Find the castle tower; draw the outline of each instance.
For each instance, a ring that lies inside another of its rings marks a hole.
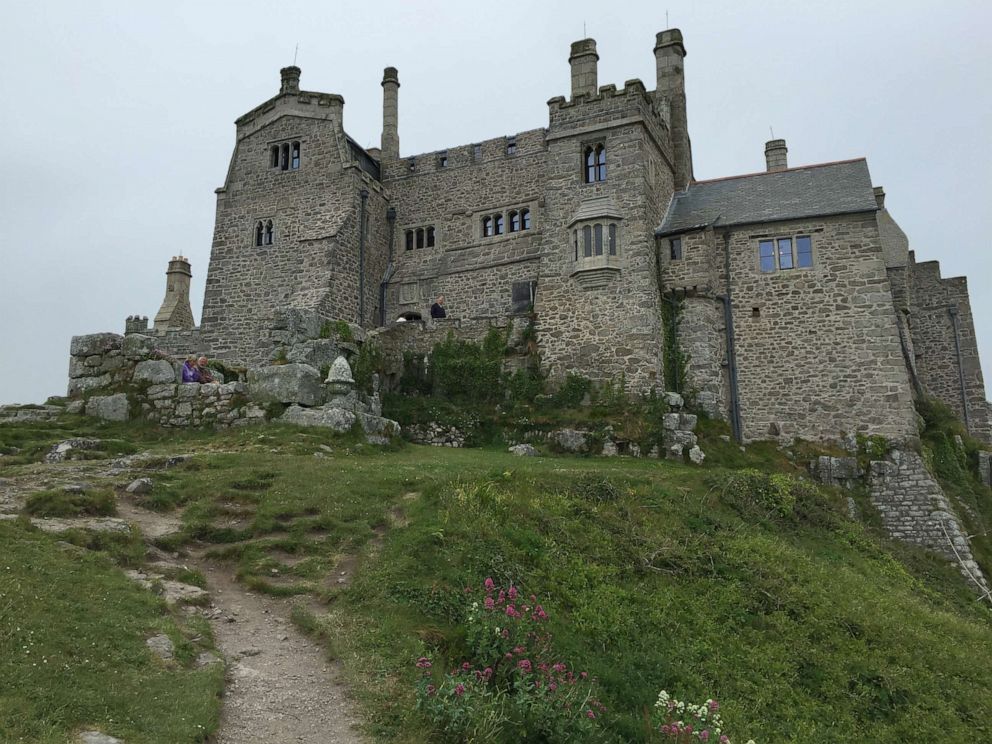
[[[154,329],[158,331],[167,330],[185,330],[192,329],[195,325],[189,298],[191,274],[191,266],[188,260],[181,255],[172,257],[167,272],[167,282],[166,293],[162,304],[154,320]]]
[[[383,91],[383,126],[381,138],[381,156],[383,160],[399,158],[398,115],[398,90],[400,86],[397,69],[393,67],[386,67],[384,71],[382,83]]]
[[[668,29],[657,34],[654,51],[656,58],[657,80],[657,95],[669,104],[670,116],[670,128],[675,161],[675,189],[682,190],[693,179],[691,149],[687,123],[684,71],[684,60],[686,53],[680,29]]]
[[[281,81],[280,93],[298,94],[300,91],[300,85],[301,69],[296,66],[291,66],[280,69]]]

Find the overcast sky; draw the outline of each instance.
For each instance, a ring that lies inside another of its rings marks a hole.
[[[992,390],[992,264],[988,220],[992,191],[992,48],[988,42],[992,5],[987,0],[826,2],[689,0],[513,2],[204,2],[48,2],[4,2],[0,51],[0,224],[4,241],[0,274],[0,402],[38,402],[65,391],[70,336],[100,331],[122,332],[125,315],[139,313],[153,317],[164,296],[166,263],[179,252],[193,261],[193,313],[199,318],[213,227],[216,188],[222,184],[234,143],[234,119],[278,92],[279,68],[292,63],[296,44],[303,88],[344,95],[346,131],[364,146],[379,145],[383,67],[399,68],[401,154],[412,155],[547,125],[547,99],[569,93],[568,45],[586,34],[598,40],[600,85],[638,78],[655,88],[654,36],[669,20],[684,33],[689,125],[698,180],[764,170],[763,146],[771,131],[788,141],[790,166],[866,156],[874,183],[886,187],[888,209],[907,233],[919,260],[940,259],[944,276],[968,275],[987,385]]]

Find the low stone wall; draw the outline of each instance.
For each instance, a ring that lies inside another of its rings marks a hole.
[[[264,409],[248,401],[246,384],[240,382],[201,384],[180,384],[182,360],[168,356],[159,346],[160,337],[134,333],[123,336],[111,332],[74,337],[71,341],[68,394],[71,399],[69,409],[106,420],[125,421],[134,418],[143,418],[165,426],[208,426],[223,427],[265,420]]]
[[[967,537],[940,486],[928,471],[920,455],[912,451],[892,450],[884,461],[871,461],[868,476],[871,500],[881,516],[883,526],[894,538],[920,546],[946,557],[957,565],[965,577],[981,592],[987,593],[989,589],[986,579],[973,557]]]

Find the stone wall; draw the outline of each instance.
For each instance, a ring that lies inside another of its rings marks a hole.
[[[924,390],[949,406],[964,420],[967,400],[969,429],[972,434],[986,441],[992,441],[992,424],[989,420],[984,385],[966,278],[962,277],[945,279],[941,277],[939,263],[935,261],[916,263],[914,254],[910,252],[911,305],[908,318],[915,352],[915,363]],[[961,365],[958,361],[952,312],[956,313],[959,332]],[[962,371],[964,379],[964,395],[962,395]]]
[[[159,338],[140,334],[118,335],[111,332],[74,337],[71,343],[68,394],[73,400],[69,405],[76,411],[107,420],[124,421],[134,418],[141,418],[166,426],[208,426],[223,427],[265,420],[264,410],[248,401],[246,385],[241,382],[198,384],[179,384],[183,357],[170,358],[159,349]]]
[[[787,438],[840,439],[843,434],[862,432],[900,441],[917,436],[911,389],[902,353],[889,285],[873,214],[863,214],[740,227],[730,232],[731,271],[736,353],[744,439],[749,441],[778,436]],[[810,234],[813,246],[813,268],[761,273],[758,263],[758,239]]]
[[[984,575],[972,555],[968,541],[953,510],[939,485],[929,473],[921,457],[916,452],[893,450],[885,461],[873,461],[870,466],[869,481],[871,501],[880,513],[883,526],[893,538],[918,545],[946,557],[957,565],[967,580],[983,593],[990,591]]]
[[[444,294],[449,315],[462,317],[510,315],[512,282],[537,280],[544,221],[543,201],[546,172],[545,130],[537,129],[516,135],[384,163],[384,177],[396,215],[393,249],[396,272],[388,285],[388,320],[413,311],[426,318],[431,304],[439,294]],[[435,246],[406,250],[406,231],[434,227]],[[531,228],[509,233],[509,211],[530,209]],[[482,217],[500,214],[505,219],[503,235],[482,235]],[[512,155],[506,151],[510,140],[516,145]]]

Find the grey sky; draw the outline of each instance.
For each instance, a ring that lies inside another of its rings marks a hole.
[[[439,2],[73,2],[7,2],[2,12],[4,41],[0,48],[0,222],[4,243],[0,273],[0,402],[37,402],[65,391],[69,338],[75,334],[122,329],[127,314],[154,315],[163,297],[166,261],[180,251],[193,261],[193,310],[198,319],[213,229],[214,189],[223,182],[234,139],[233,119],[278,92],[279,68],[291,63],[298,42],[303,88],[343,94],[346,130],[363,145],[378,145],[381,123],[381,73],[388,64],[400,70],[400,153],[410,155],[547,125],[547,99],[569,93],[568,44],[586,34],[598,40],[600,85],[638,78],[654,89],[653,34],[665,27],[665,11],[685,35],[688,113],[697,179],[764,170],[763,148],[771,127],[788,142],[790,166],[867,156],[874,183],[886,187],[888,208],[909,236],[919,260],[940,259],[944,276],[968,275],[987,384],[992,390],[992,254],[986,223],[992,192],[992,54],[987,40],[992,3],[838,0],[829,3],[702,1],[491,3]]]

